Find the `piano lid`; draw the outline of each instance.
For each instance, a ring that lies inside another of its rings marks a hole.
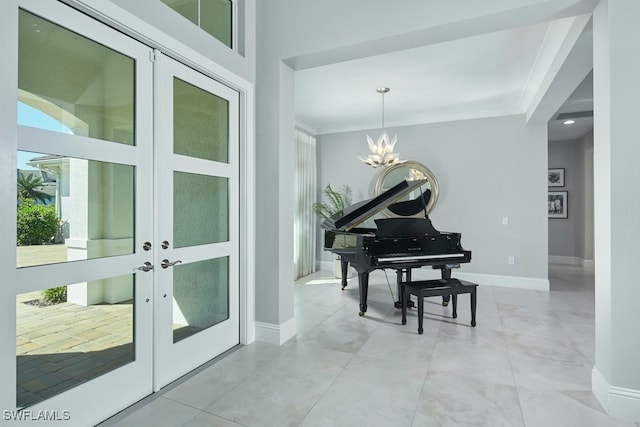
[[[347,231],[355,227],[412,191],[418,189],[422,185],[428,182],[425,178],[424,180],[403,181],[372,199],[366,200],[353,205],[345,209],[345,214],[340,217],[332,217],[326,220],[322,223],[322,227],[326,229],[333,229]]]

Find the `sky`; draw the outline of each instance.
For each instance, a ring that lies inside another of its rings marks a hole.
[[[71,134],[71,130],[61,123],[39,110],[18,101],[18,124],[52,131]],[[45,155],[41,153],[35,153],[23,151],[18,151],[17,156],[17,168],[24,170],[31,170],[35,169],[25,164],[29,162],[32,158]]]

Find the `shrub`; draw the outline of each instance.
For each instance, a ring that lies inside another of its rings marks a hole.
[[[57,287],[46,289],[42,291],[41,300],[46,304],[55,304],[59,303],[66,302],[67,298],[67,290],[66,286]]]
[[[58,220],[56,216],[54,205],[44,206],[34,204],[33,200],[29,199],[24,199],[19,204],[17,208],[17,245],[31,245],[49,243],[56,234],[58,227]]]

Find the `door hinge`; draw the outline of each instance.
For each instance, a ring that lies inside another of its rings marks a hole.
[[[156,51],[154,50],[153,50],[149,52],[149,58],[150,62],[155,62],[157,59]]]

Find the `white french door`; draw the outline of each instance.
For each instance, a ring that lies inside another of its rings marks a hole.
[[[92,425],[117,412],[239,343],[239,93],[60,3],[35,0],[6,0],[0,5],[1,21],[17,33],[12,35],[17,43],[17,74],[10,70],[14,63],[0,65],[17,87],[10,100],[1,91],[0,111],[17,111],[13,123],[4,116],[2,123],[16,130],[15,137],[0,145],[0,164],[17,172],[0,189],[5,238],[0,251],[6,283],[0,294],[13,300],[3,315],[15,320],[0,326],[0,339],[17,345],[0,347],[0,376],[6,379],[0,387],[0,404],[13,414],[21,409],[69,420],[72,425]]]
[[[159,53],[156,58],[156,197],[157,218],[155,240],[161,244],[156,260],[157,294],[155,340],[157,387],[161,387],[239,343],[239,93],[198,72]]]
[[[13,370],[14,408],[36,414],[43,412],[70,421],[72,425],[92,425],[152,392],[154,272],[137,269],[154,259],[143,243],[153,239],[153,109],[148,100],[153,98],[153,64],[149,57],[149,48],[57,2],[26,0],[13,2],[18,34],[17,77],[17,136],[14,147],[1,148],[15,160],[15,178],[2,184],[17,189],[17,218],[13,220],[16,241],[5,240],[2,251],[13,249],[16,327]],[[16,204],[8,199],[2,209]]]

